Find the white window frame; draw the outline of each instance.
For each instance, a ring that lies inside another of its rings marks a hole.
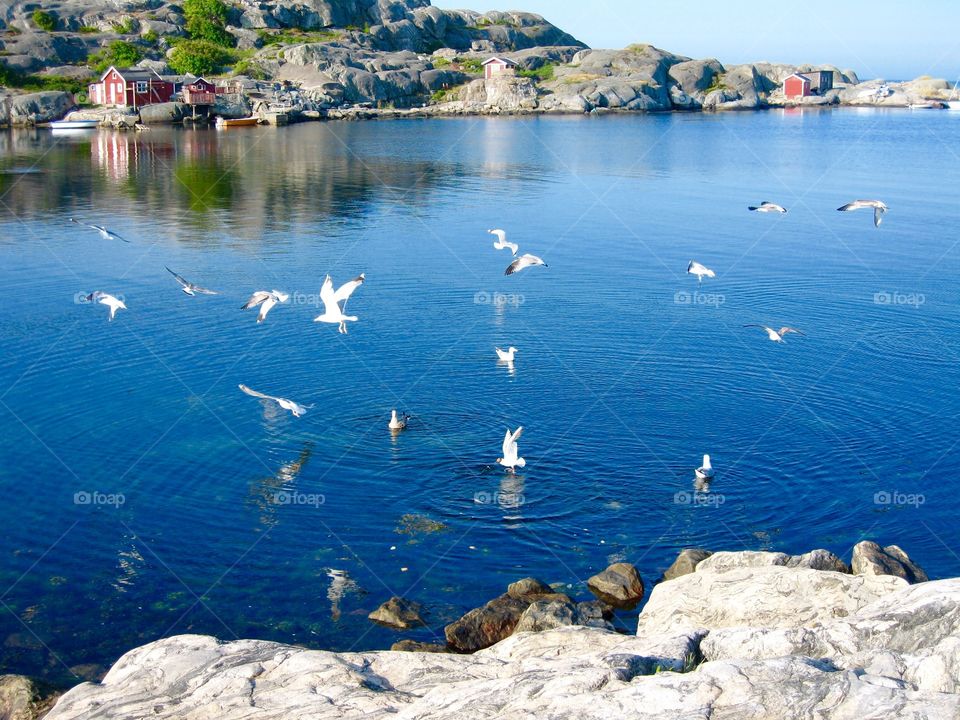
[[[148,88],[149,84],[147,81],[137,81],[135,85],[135,92],[138,94],[143,94],[148,92]]]

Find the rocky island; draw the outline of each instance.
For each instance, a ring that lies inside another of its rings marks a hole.
[[[926,77],[902,83],[860,79],[854,71],[828,66],[798,66],[765,62],[727,66],[715,59],[693,59],[641,43],[621,50],[594,50],[538,15],[520,12],[479,12],[437,9],[427,0],[314,0],[304,3],[242,0],[229,5],[217,0],[186,0],[182,6],[160,0],[115,2],[66,0],[45,3],[41,11],[34,3],[6,1],[0,7],[0,85],[7,86],[0,98],[0,122],[9,125],[30,125],[58,119],[87,100],[87,88],[108,66],[141,68],[162,75],[229,77],[230,92],[220,95],[212,113],[224,117],[258,116],[267,121],[282,116],[283,122],[307,119],[510,113],[573,113],[747,110],[770,107],[852,105],[879,106],[938,105],[957,97],[946,81]],[[75,118],[97,118],[114,126],[131,127],[140,122],[180,122],[190,109],[181,102],[164,102],[163,107],[87,109]],[[831,81],[810,94],[788,98],[783,89],[786,78],[804,72],[824,73]],[[508,72],[484,73],[484,63],[495,57],[503,60]]]
[[[620,634],[605,627],[601,614],[576,606],[532,577],[513,584],[505,595],[447,627],[448,645],[424,652],[331,653],[258,640],[223,642],[209,636],[183,635],[161,639],[123,655],[99,683],[84,683],[63,694],[46,716],[50,720],[147,717],[176,719],[409,717],[454,718],[502,717],[655,718],[957,718],[960,712],[960,578],[930,581],[900,548],[866,541],[856,545],[850,565],[825,549],[794,556],[773,552],[727,552],[684,550],[654,589],[639,618],[636,634]],[[25,678],[5,675],[0,682],[0,712],[4,717],[33,718],[45,712],[55,697],[45,696]],[[589,582],[595,593],[639,588],[621,562]],[[474,647],[461,645],[469,626],[493,634]],[[471,622],[495,605],[501,622]]]

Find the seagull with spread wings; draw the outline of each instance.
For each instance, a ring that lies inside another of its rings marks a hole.
[[[320,293],[320,298],[324,306],[324,313],[314,318],[314,322],[320,322],[338,325],[338,331],[342,334],[347,334],[346,321],[357,322],[358,317],[345,315],[344,312],[347,302],[356,289],[365,282],[365,274],[361,273],[358,277],[345,283],[334,291],[333,281],[329,274],[325,278]]]
[[[764,325],[754,324],[748,324],[743,327],[754,327],[763,329],[767,333],[768,337],[771,341],[780,343],[784,342],[783,337],[790,333],[802,335],[806,334],[794,328],[785,326],[777,330]]]
[[[84,223],[78,221],[73,218],[68,218],[72,223],[95,230],[100,234],[103,239],[110,240],[119,240],[128,243],[131,242],[117,234],[100,225]]]
[[[496,236],[497,236],[498,240],[494,242],[493,247],[498,250],[507,249],[511,251],[512,255],[516,256],[519,247],[516,243],[508,242],[506,239],[506,232],[501,229],[492,229],[487,232]]]
[[[245,304],[240,308],[243,310],[249,309],[260,305],[260,310],[257,319],[257,323],[262,323],[272,308],[279,303],[286,303],[289,299],[289,295],[277,290],[270,291],[258,291],[254,292]]]
[[[250,388],[243,384],[239,384],[239,389],[247,395],[263,400],[276,402],[282,409],[290,411],[294,417],[299,417],[306,413],[309,408],[299,404],[291,400],[261,393]]]
[[[497,459],[497,463],[505,467],[511,473],[515,472],[516,467],[524,468],[526,464],[524,458],[518,456],[518,450],[517,441],[523,430],[522,426],[512,433],[508,427],[502,445],[502,457]]]
[[[166,270],[173,275],[176,280],[181,286],[183,292],[188,295],[193,296],[198,294],[211,295],[215,295],[220,294],[216,291],[210,290],[194,284],[188,281],[180,275],[169,268],[165,266]]]
[[[882,221],[882,217],[889,208],[884,202],[877,200],[855,200],[836,209],[841,212],[848,212],[861,209],[872,208],[874,211],[874,223],[875,227],[879,227]]]

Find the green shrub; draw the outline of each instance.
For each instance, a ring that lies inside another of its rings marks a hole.
[[[130,17],[119,23],[113,23],[112,27],[115,33],[127,35],[134,33],[134,22]]]
[[[32,14],[32,21],[37,27],[45,31],[50,32],[54,30],[56,26],[56,18],[51,14],[42,10],[37,9]]]
[[[149,30],[141,35],[141,39],[149,45],[155,45],[158,43],[159,37],[158,33],[153,30]]]
[[[185,27],[191,39],[206,41],[220,46],[233,48],[237,40],[229,33],[225,29],[228,13],[228,7],[220,0],[183,0],[183,9],[186,22]]]
[[[143,57],[143,53],[137,46],[130,42],[122,40],[115,40],[102,50],[89,56],[88,62],[95,72],[101,73],[112,65],[118,68],[126,68],[137,64]]]
[[[340,38],[340,33],[333,31],[321,31],[307,32],[291,28],[284,30],[274,31],[263,29],[257,30],[257,34],[263,46],[329,42]]]
[[[451,61],[445,58],[441,57],[435,59],[431,61],[434,69],[440,69],[448,67],[452,65]]]
[[[234,75],[243,75],[256,80],[265,80],[269,79],[269,75],[261,66],[251,59],[243,59],[234,66],[233,71]]]
[[[100,32],[99,28],[95,26],[81,26],[77,31],[78,33],[87,34],[95,34]]]
[[[218,44],[204,40],[187,40],[177,44],[169,58],[169,65],[177,74],[185,74],[189,73],[198,76],[219,73],[226,66],[235,60],[236,55],[233,51]]]

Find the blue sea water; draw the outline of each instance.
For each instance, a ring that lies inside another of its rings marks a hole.
[[[313,124],[276,128],[55,135],[44,129],[0,134],[0,276],[6,301],[0,319],[0,488],[0,669],[70,680],[144,642],[183,632],[273,639],[338,650],[384,648],[397,639],[442,640],[442,625],[498,594],[513,580],[532,574],[586,599],[585,579],[615,560],[635,562],[650,587],[683,546],[799,552],[822,546],[846,557],[862,538],[899,544],[935,578],[960,574],[956,517],[960,237],[960,113],[843,110],[586,118],[480,118]],[[311,321],[326,272],[340,284],[364,271],[367,280],[350,301],[350,333]],[[401,635],[370,623],[366,614],[395,593],[425,604],[429,627]],[[492,248],[492,227],[549,263],[506,278],[509,253]],[[511,477],[495,465],[504,431],[521,425],[525,469]],[[276,288],[292,295],[260,325],[240,307],[253,290]],[[301,419],[240,393],[238,383],[313,406]],[[869,211],[838,214],[836,207],[859,197],[884,199],[891,208],[878,230]],[[129,308],[109,324],[105,307],[76,301],[95,289],[121,295]],[[710,453],[718,475],[706,492],[695,491],[693,473],[703,453]],[[806,333],[775,345],[749,323],[795,326]],[[163,266],[222,294],[186,297]],[[408,430],[394,437],[385,427],[394,406],[413,415]],[[68,220],[104,224],[131,242],[108,241]],[[766,199],[790,208],[784,217],[749,213],[746,208]],[[701,285],[684,271],[692,258],[717,271]],[[496,345],[519,348],[514,369],[496,362]]]

